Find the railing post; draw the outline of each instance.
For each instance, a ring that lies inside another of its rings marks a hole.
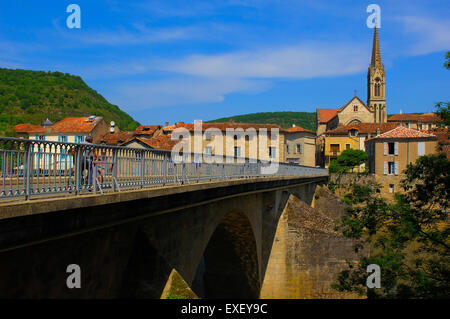
[[[27,143],[27,149],[26,162],[24,162],[25,167],[24,168],[25,187],[25,196],[26,200],[29,200],[31,193],[30,195],[31,171],[31,161],[33,144],[31,143]]]
[[[144,180],[145,168],[144,151],[142,151],[141,156],[141,188],[143,188],[144,184]]]
[[[182,164],[181,180],[181,184],[185,184],[185,174],[186,170],[185,165],[186,165],[183,159]]]
[[[81,166],[81,147],[77,146],[76,148],[75,161],[75,166],[74,170],[75,178],[75,195],[78,195],[80,190],[80,178],[82,173]]]
[[[118,163],[117,158],[117,149],[113,149],[112,152],[112,189],[114,193],[116,191],[117,175],[117,167]]]
[[[93,183],[93,192],[96,193],[97,187],[97,167],[94,162],[94,160],[91,160],[91,164],[92,176],[89,176],[89,170],[88,171],[88,180],[89,182],[89,177],[92,179]]]
[[[167,181],[167,153],[164,153],[163,166],[163,185],[166,185]]]

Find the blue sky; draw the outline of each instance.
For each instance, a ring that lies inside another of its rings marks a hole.
[[[450,1],[402,1],[242,0],[151,0],[129,1],[107,0],[34,1],[16,0],[0,2],[0,67],[58,71],[79,75],[110,102],[117,105],[143,124],[162,124],[166,122],[203,120],[248,113],[278,111],[315,111],[316,107],[341,107],[352,97],[356,89],[361,100],[366,101],[366,74],[370,59],[373,30],[367,27],[367,6],[373,2],[381,7],[380,45],[386,72],[388,113],[433,112],[435,102],[450,100],[450,71],[443,69],[445,51],[450,50]],[[68,14],[65,9],[72,2],[81,7],[81,29],[70,29],[65,25]]]

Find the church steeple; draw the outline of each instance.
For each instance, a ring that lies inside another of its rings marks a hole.
[[[380,66],[381,64],[381,58],[379,42],[378,30],[376,26],[376,24],[374,30],[375,28],[374,34],[372,51],[371,66]]]
[[[374,115],[374,123],[382,123],[387,121],[386,101],[385,94],[385,75],[384,66],[381,61],[381,55],[380,50],[378,30],[375,23],[373,42],[371,62],[368,69],[367,100],[367,105]]]

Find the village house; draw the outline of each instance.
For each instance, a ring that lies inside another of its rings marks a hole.
[[[84,142],[87,136],[92,136],[94,143],[98,143],[103,135],[108,131],[107,125],[102,117],[93,115],[89,117],[74,117],[66,118],[53,124],[49,119],[45,121],[40,125],[35,125],[26,123],[16,125],[14,128],[19,137],[25,137],[30,139],[46,141],[60,142],[77,143]]]
[[[322,148],[323,157],[324,162],[322,163],[324,167],[328,167],[331,161],[336,159],[343,151],[349,149],[366,150],[365,143],[366,140],[391,130],[400,125],[398,123],[392,122],[390,123],[364,123],[349,125],[343,125],[331,130],[327,131],[323,134],[324,138],[322,140],[323,143]]]
[[[369,172],[375,175],[376,179],[383,185],[387,187],[391,193],[396,192],[395,187],[404,176],[403,172],[406,168],[408,164],[415,163],[418,157],[431,154],[437,153],[438,149],[437,137],[417,130],[400,126],[387,132],[366,140],[365,142],[368,155],[368,164]]]
[[[178,130],[178,132],[184,131],[189,133],[190,137],[189,142],[190,152],[205,153],[203,154],[212,155],[249,158],[264,160],[270,160],[280,162],[284,162],[285,158],[284,146],[285,132],[281,127],[273,124],[257,124],[237,123],[233,121],[223,123],[202,123],[201,139],[200,146],[194,135],[194,124],[190,123],[179,122],[172,125],[166,125],[163,129],[163,134],[172,134]],[[260,149],[263,142],[262,132],[266,132],[266,146],[264,150]],[[272,134],[272,129],[277,130],[278,134]],[[215,140],[218,136],[223,140]],[[232,132],[227,135],[227,131]]]
[[[315,132],[305,129],[299,126],[293,125],[293,127],[285,130],[285,159],[286,163],[293,163],[305,166],[309,166],[313,167],[316,165],[315,158],[315,150],[316,136]]]
[[[401,125],[405,127],[422,131],[430,131],[439,127],[441,120],[436,114],[432,113],[425,113],[423,114],[395,114],[389,117],[387,121],[390,122],[396,122],[401,123]]]

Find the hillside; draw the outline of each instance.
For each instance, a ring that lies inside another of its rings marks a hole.
[[[78,76],[56,72],[17,70],[0,68],[0,135],[12,135],[14,125],[21,123],[39,124],[48,117],[54,123],[66,117],[87,116],[92,115],[103,116],[107,123],[112,120],[116,122],[121,130],[134,130],[139,124],[134,119],[115,105],[110,104],[106,99],[91,88]]]
[[[292,127],[292,124],[314,131],[316,130],[316,117],[315,112],[265,112],[263,113],[255,113],[222,118],[214,120],[208,122],[212,123],[217,122],[224,122],[228,121],[232,119],[236,122],[241,123],[245,123],[264,124],[268,123],[272,124],[276,124],[283,128],[287,128]]]

